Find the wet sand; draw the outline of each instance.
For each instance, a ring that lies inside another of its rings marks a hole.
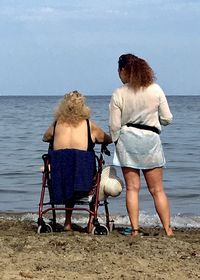
[[[140,279],[179,279],[183,280],[188,279],[200,279],[200,229],[183,229],[175,230],[175,237],[169,238],[164,235],[161,229],[144,229],[146,235],[134,239],[129,236],[124,236],[119,233],[119,228],[117,228],[107,236],[103,236],[89,235],[85,233],[77,231],[71,232],[62,232],[42,234],[36,234],[37,228],[35,223],[31,221],[12,220],[0,218],[0,280],[6,280],[37,279],[43,280],[66,279],[79,279],[83,280],[88,279],[121,279],[125,280]]]

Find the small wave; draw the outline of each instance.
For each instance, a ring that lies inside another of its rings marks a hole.
[[[31,193],[30,190],[24,190],[10,189],[0,189],[0,193],[3,194],[30,194]]]
[[[38,170],[36,171],[31,172],[25,171],[27,172],[23,171],[7,172],[1,172],[0,175],[5,177],[9,177],[10,179],[11,175],[13,177],[18,177],[19,175],[22,176],[34,176],[32,175],[37,174],[41,172]]]
[[[183,228],[192,228],[196,229],[200,228],[200,216],[196,216],[184,214],[175,214],[171,219],[171,226],[178,229]],[[38,219],[38,214],[36,213],[22,213],[18,214],[12,213],[8,213],[6,214],[0,214],[0,219],[7,219],[12,220],[14,219],[22,221],[34,221],[36,224]],[[157,215],[150,215],[144,212],[140,214],[140,223],[141,227],[161,227],[161,224],[159,219]],[[113,220],[116,226],[123,226],[130,225],[129,217],[126,215],[121,215],[115,214],[117,215],[111,215],[109,220]],[[73,223],[80,224],[87,224],[88,219],[88,215],[79,213],[74,213],[73,218],[72,217]],[[57,222],[63,224],[65,219],[64,212],[62,213],[64,214],[58,213],[57,218]],[[105,224],[106,220],[105,219],[105,215],[100,215],[98,218],[100,223],[101,223]],[[49,222],[49,218],[44,216],[44,218],[45,222]]]
[[[184,194],[182,195],[174,194],[169,197],[174,198],[177,200],[180,200],[193,198],[198,199],[200,196],[200,194],[198,193],[195,193],[191,194]]]

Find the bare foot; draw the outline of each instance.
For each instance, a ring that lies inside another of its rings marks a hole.
[[[169,237],[175,236],[174,235],[173,231],[171,227],[167,228],[169,229],[165,229],[166,235]]]
[[[64,226],[64,231],[72,231],[72,227],[71,224],[65,223]]]
[[[132,234],[131,235],[132,237],[136,237],[139,236],[139,229],[132,229]]]

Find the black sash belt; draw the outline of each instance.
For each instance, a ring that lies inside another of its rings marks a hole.
[[[126,126],[130,127],[134,127],[140,129],[149,130],[158,134],[160,134],[160,130],[159,132],[158,128],[155,127],[142,124],[127,123]]]

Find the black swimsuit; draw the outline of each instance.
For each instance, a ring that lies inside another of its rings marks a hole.
[[[90,126],[89,121],[90,120],[86,119],[87,124],[88,138],[88,146],[87,151],[93,151],[95,144],[92,140],[91,135]]]
[[[87,130],[88,140],[87,151],[94,151],[94,149],[95,143],[92,141],[90,128],[90,124],[88,119],[86,119],[87,125]],[[50,147],[48,148],[53,149],[54,138],[56,123],[58,122],[55,122],[54,127],[52,140],[50,144]]]

